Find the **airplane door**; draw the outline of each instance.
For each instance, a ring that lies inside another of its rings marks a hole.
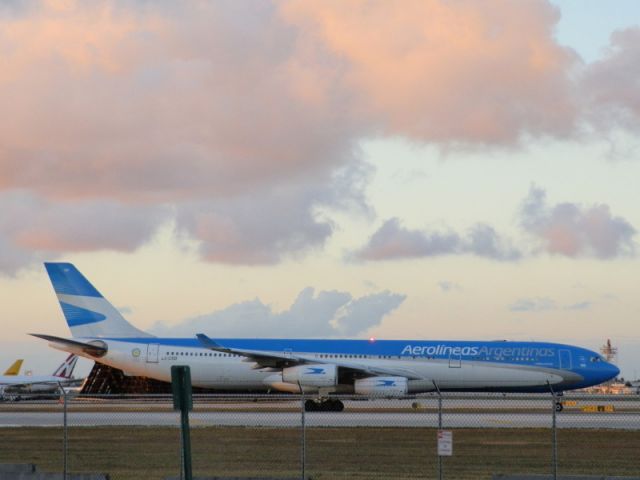
[[[449,360],[449,368],[461,368],[461,354],[454,354],[453,351],[450,355]]]
[[[147,363],[158,363],[159,345],[160,344],[148,344],[147,355]]]
[[[560,369],[571,369],[572,367],[571,356],[571,352],[568,350],[564,349],[560,349],[559,351]]]

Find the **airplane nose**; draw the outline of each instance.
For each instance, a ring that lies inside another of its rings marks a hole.
[[[601,382],[605,382],[612,379],[616,378],[620,372],[618,367],[610,363],[605,362],[602,366],[601,375]]]
[[[612,364],[609,364],[610,369],[612,378],[616,378],[619,374],[620,373],[620,369],[616,366]]]

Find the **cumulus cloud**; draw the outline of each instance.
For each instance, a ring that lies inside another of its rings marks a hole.
[[[408,0],[399,4],[361,0],[349,2],[349,9],[339,0],[320,2],[289,2],[284,4],[283,13],[294,25],[303,25],[308,33],[299,40],[307,51],[328,50],[341,59],[340,70],[345,85],[353,94],[358,113],[375,121],[377,127],[388,133],[431,142],[483,144],[514,143],[523,135],[534,136],[542,134],[563,135],[572,131],[575,115],[570,89],[569,74],[578,57],[570,50],[560,46],[554,41],[553,30],[560,12],[544,1],[514,2],[499,0],[491,2],[424,0]]]
[[[219,311],[189,319],[177,325],[156,324],[151,330],[155,333],[162,335],[188,336],[201,332],[217,337],[331,337],[362,334],[371,328],[380,324],[384,317],[400,306],[405,299],[404,295],[386,291],[354,299],[349,293],[336,291],[326,291],[316,292],[313,288],[309,287],[302,290],[289,309],[281,312],[274,312],[272,308],[257,299],[235,304]]]
[[[165,2],[161,4],[73,3],[35,2],[28,8],[7,8],[1,16],[0,100],[6,120],[0,127],[0,192],[31,191],[53,216],[64,210],[66,231],[43,218],[40,230],[1,233],[7,243],[24,245],[34,254],[45,249],[54,252],[109,248],[126,250],[147,240],[149,230],[171,220],[201,243],[204,257],[212,261],[240,263],[273,263],[285,255],[320,246],[331,233],[333,227],[317,213],[322,208],[367,210],[362,192],[366,170],[353,147],[362,130],[350,117],[347,97],[336,95],[317,97],[307,79],[315,78],[296,54],[296,29],[281,18],[276,5],[229,2],[201,3]],[[91,237],[86,219],[106,216],[105,227]],[[108,205],[120,205],[123,216],[120,225],[116,223]],[[176,218],[155,214],[169,204]],[[129,219],[141,214],[139,225],[131,225]],[[29,258],[17,256],[14,262],[21,264]],[[25,216],[38,215],[24,207]]]
[[[408,229],[402,226],[401,221],[397,218],[391,218],[384,223],[371,237],[368,243],[361,249],[351,254],[352,258],[359,260],[387,260],[437,256],[457,254],[469,254],[504,261],[518,260],[522,254],[512,247],[509,242],[499,236],[491,226],[484,224],[476,224],[463,237],[454,231],[436,232]]]
[[[551,206],[547,205],[546,192],[538,187],[532,186],[528,195],[521,206],[521,226],[529,233],[539,240],[545,252],[571,257],[590,256],[606,259],[633,254],[636,229],[624,218],[612,215],[608,205],[603,204],[586,207],[579,204],[566,202]]]
[[[340,170],[329,183],[307,183],[256,190],[252,196],[241,196],[210,202],[205,201],[180,204],[177,208],[177,227],[200,240],[200,248],[203,258],[215,262],[249,264],[269,264],[277,262],[287,255],[302,253],[310,248],[322,246],[333,231],[333,225],[316,210],[318,206],[358,212],[367,215],[371,213],[364,198],[363,189],[370,171],[364,164],[356,164],[348,168]]]
[[[372,261],[469,254],[500,261],[517,261],[524,257],[546,253],[571,257],[589,257],[607,259],[635,254],[635,229],[626,219],[612,214],[608,205],[604,204],[589,206],[566,202],[548,206],[544,189],[532,186],[527,196],[523,201],[518,212],[519,226],[538,244],[533,250],[524,246],[513,246],[511,241],[498,233],[492,226],[482,223],[475,224],[464,235],[451,230],[436,231],[409,229],[403,226],[400,219],[392,218],[386,221],[371,237],[364,247],[347,255],[350,259]]]
[[[67,251],[90,251],[104,249],[123,251],[132,251],[151,238],[161,220],[169,217],[166,207],[151,205],[131,206],[108,200],[95,200],[79,203],[70,202],[50,203],[26,191],[0,193],[0,244],[5,247],[0,249],[0,270],[12,274],[30,260],[49,259]]]
[[[581,86],[581,92],[585,99],[586,114],[589,122],[600,130],[608,131],[618,125],[637,133],[640,129],[640,51],[640,27],[635,27],[614,32],[611,37],[611,44],[604,58],[588,65],[585,71]]]
[[[40,220],[40,231],[0,232],[0,240],[15,257],[0,262],[3,272],[23,265],[45,248],[55,252],[109,248],[131,249],[149,239],[149,232],[167,220],[163,208],[171,206],[178,227],[201,243],[203,256],[210,261],[240,263],[270,263],[324,244],[333,226],[317,212],[325,208],[368,210],[362,196],[366,180],[357,146],[360,139],[389,134],[439,146],[514,146],[524,138],[547,136],[563,138],[574,134],[577,124],[607,121],[630,128],[637,128],[637,31],[616,33],[610,56],[592,65],[583,66],[572,51],[557,44],[553,33],[560,13],[547,2],[409,0],[401,3],[354,0],[347,7],[340,1],[188,2],[96,2],[35,0],[30,2],[3,2],[0,6],[0,99],[4,120],[0,125],[0,192],[28,191],[43,204],[50,218]],[[464,251],[494,258],[510,259],[493,231],[481,226],[469,234],[402,232],[401,248],[419,255]],[[58,211],[64,211],[69,224],[81,224],[104,215],[112,228],[75,239],[52,227]],[[130,210],[119,224],[112,215],[126,204]],[[276,210],[280,213],[270,223],[263,218]],[[143,215],[138,228],[132,225],[134,215]],[[610,114],[592,115],[601,106]]]

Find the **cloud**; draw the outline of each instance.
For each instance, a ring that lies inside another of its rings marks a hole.
[[[0,75],[0,97],[5,115],[13,120],[0,127],[0,185],[5,188],[30,188],[52,198],[116,197],[130,202],[175,200],[198,197],[214,198],[250,192],[254,188],[318,172],[326,180],[328,171],[352,161],[351,148],[359,131],[350,119],[342,97],[310,98],[297,72],[300,60],[296,54],[296,29],[282,21],[274,4],[253,5],[234,2],[198,3],[168,3],[166,8],[145,5],[130,9],[122,4],[71,2],[59,8],[45,1],[27,14],[3,19],[0,28],[6,53]]]
[[[448,281],[444,280],[446,281],[442,281],[438,282],[438,286],[442,292],[446,293],[455,291],[459,291],[463,288],[458,284],[454,282]]]
[[[552,299],[545,297],[538,297],[536,298],[523,298],[518,300],[509,306],[509,310],[513,312],[541,312],[559,310],[569,310],[580,311],[589,309],[593,306],[593,302],[589,301],[582,301],[572,304],[564,306],[557,305],[557,302]]]
[[[467,253],[471,253],[478,256],[503,261],[514,261],[522,258],[522,253],[516,249],[506,240],[498,235],[494,228],[485,224],[479,223],[472,227],[463,246],[463,251]]]
[[[585,98],[586,117],[591,124],[596,127],[596,131],[602,130],[609,131],[618,125],[636,133],[640,131],[640,90],[637,79],[640,78],[640,27],[634,27],[614,32],[611,36],[611,44],[604,58],[588,65],[585,70],[581,85],[581,92]]]
[[[575,52],[557,45],[553,31],[560,12],[545,1],[515,2],[499,0],[491,2],[448,2],[437,0],[411,0],[403,2],[401,7],[394,3],[359,0],[349,2],[349,9],[339,0],[320,2],[284,2],[284,15],[293,24],[304,27],[305,34],[299,38],[305,52],[328,51],[340,60],[338,67],[344,86],[353,94],[355,111],[362,117],[372,119],[378,128],[388,134],[404,136],[415,140],[443,143],[492,144],[514,144],[523,136],[566,135],[574,128],[575,112],[571,91],[570,73],[577,60]],[[327,70],[337,68],[332,63]]]
[[[271,307],[257,299],[232,305],[222,310],[189,319],[177,325],[170,326],[159,322],[150,329],[155,333],[163,335],[189,336],[202,332],[214,337],[335,337],[347,335],[359,335],[380,324],[384,317],[400,306],[406,297],[402,295],[386,291],[354,299],[349,293],[336,291],[326,291],[316,292],[313,288],[309,287],[302,290],[289,309],[281,312],[274,312]]]
[[[593,303],[589,301],[584,301],[563,307],[567,310],[586,310],[592,307]]]
[[[553,310],[557,309],[556,302],[551,299],[547,298],[524,298],[516,301],[516,302],[509,306],[509,310],[513,312],[537,312]]]
[[[309,249],[322,246],[333,232],[333,224],[317,211],[319,207],[355,212],[370,216],[369,207],[364,198],[363,189],[370,171],[366,165],[356,164],[348,168],[338,171],[330,182],[317,184],[313,182],[256,190],[253,195],[222,199],[214,203],[205,201],[180,204],[177,208],[177,227],[202,242],[199,247],[203,257],[210,261],[237,264],[270,264],[278,262],[287,255],[299,255]]]
[[[548,207],[546,200],[546,191],[533,185],[521,207],[520,216],[521,224],[525,231],[537,238],[546,252],[570,257],[587,256],[606,259],[633,254],[635,249],[633,240],[636,230],[628,221],[621,217],[613,216],[608,205],[602,204],[589,207],[567,202]]]
[[[399,218],[391,218],[384,223],[371,237],[367,245],[349,256],[357,260],[388,260],[465,254],[469,254],[501,261],[512,261],[521,258],[521,253],[510,246],[509,242],[501,238],[490,225],[482,224],[475,224],[464,237],[453,231],[435,232],[408,229],[402,226]]]
[[[521,228],[541,245],[526,255],[533,256],[545,253],[570,257],[591,257],[603,259],[634,255],[636,229],[624,218],[612,215],[608,205],[602,204],[586,207],[579,204],[567,202],[551,206],[547,205],[545,189],[533,186],[523,201],[518,212],[518,220]],[[497,233],[492,226],[482,223],[475,224],[464,235],[450,230],[436,231],[408,229],[403,227],[400,218],[390,218],[370,238],[366,245],[348,255],[349,259],[372,261],[432,257],[447,255],[472,255],[500,261],[516,261],[525,257],[525,246],[515,247],[509,240]]]
[[[163,219],[169,218],[169,211],[165,206],[145,205],[131,206],[108,200],[95,200],[79,203],[70,202],[50,203],[28,192],[14,192],[0,193],[0,244],[5,247],[0,249],[0,272],[13,273],[30,261],[36,260],[49,259],[69,251],[79,252],[106,249],[129,252],[134,250],[150,239]]]
[[[282,20],[274,4],[249,5],[235,2],[197,3],[170,2],[129,5],[107,2],[92,4],[72,2],[34,2],[30,8],[9,8],[0,18],[0,37],[3,47],[0,68],[0,100],[6,120],[0,127],[0,192],[29,191],[52,216],[64,211],[65,222],[39,221],[40,228],[5,234],[5,242],[24,245],[27,253],[133,248],[149,238],[149,231],[172,219],[161,211],[169,206],[181,231],[199,240],[205,260],[234,263],[273,263],[289,253],[294,255],[323,244],[333,227],[317,213],[320,208],[367,211],[362,191],[367,171],[354,146],[362,128],[351,121],[346,99],[336,94],[317,99],[303,77],[315,78],[311,71],[305,75],[296,52],[296,29]],[[110,215],[109,208],[122,210],[121,224],[111,217],[92,239],[88,228],[100,223],[86,221]],[[21,254],[11,262],[23,265],[30,258]],[[140,214],[140,222],[128,222]]]
[[[208,261],[267,265],[324,245],[334,228],[320,213],[324,208],[368,212],[363,192],[368,180],[357,144],[363,139],[389,135],[438,146],[492,147],[515,146],[524,139],[545,136],[564,138],[574,135],[578,124],[598,125],[605,121],[632,129],[637,126],[637,32],[632,29],[614,35],[610,56],[585,67],[571,50],[558,45],[553,34],[560,13],[547,2],[408,0],[402,3],[353,0],[347,9],[340,1],[188,2],[55,2],[34,0],[30,2],[4,2],[0,7],[0,102],[5,120],[0,125],[0,193],[28,192],[48,213],[37,228],[0,233],[4,247],[0,268],[4,272],[23,266],[46,250],[56,253],[102,249],[130,250],[144,242],[172,213],[179,229],[200,243],[203,256]],[[519,253],[506,249],[490,227],[477,227],[469,234],[402,231],[398,256],[451,253],[446,249],[506,260]],[[93,236],[73,227],[103,216],[108,227]],[[71,226],[64,229],[53,220],[60,211]],[[593,115],[601,106],[610,114]],[[115,211],[122,211],[124,220],[116,221]]]

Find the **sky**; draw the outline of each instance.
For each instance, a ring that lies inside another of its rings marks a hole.
[[[640,203],[640,4],[635,1],[561,0],[413,1],[276,1],[154,2],[29,0],[0,2],[0,311],[0,369],[20,356],[34,373],[52,372],[65,356],[27,333],[69,334],[41,262],[72,261],[135,326],[159,335],[192,336],[355,338],[557,341],[597,349],[609,338],[619,349],[618,363],[625,379],[640,377],[640,297],[638,293]],[[84,360],[79,371],[86,373],[92,364]]]

